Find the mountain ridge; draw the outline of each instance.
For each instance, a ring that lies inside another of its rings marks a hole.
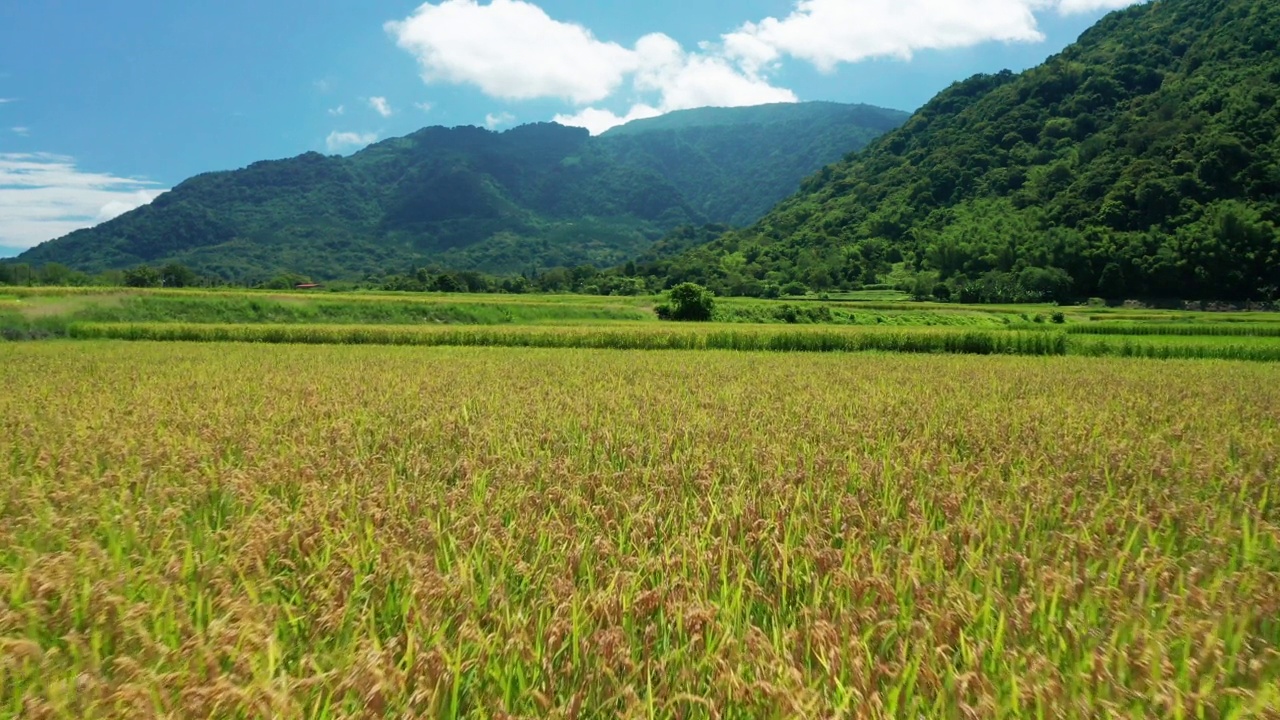
[[[618,264],[638,255],[669,231],[682,225],[753,220],[792,190],[802,177],[871,140],[903,112],[823,103],[812,108],[734,109],[727,113],[788,116],[766,123],[752,118],[710,134],[703,128],[660,128],[607,138],[552,123],[530,123],[500,133],[472,126],[424,128],[405,136],[379,141],[347,157],[312,152],[289,158],[256,162],[238,170],[203,173],[186,180],[150,204],[110,221],[37,246],[17,258],[24,263],[56,262],[89,272],[144,264],[179,261],[203,273],[243,282],[292,271],[323,279],[353,277],[422,264],[510,273],[556,266]],[[728,156],[759,169],[760,181],[744,185],[736,166],[719,167],[715,158]]]

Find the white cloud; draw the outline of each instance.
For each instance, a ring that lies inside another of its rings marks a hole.
[[[654,117],[662,114],[661,110],[648,105],[636,104],[624,115],[619,115],[605,109],[595,108],[586,108],[574,114],[557,114],[552,121],[567,126],[587,128],[592,134],[599,134],[611,128],[636,120]]]
[[[595,134],[632,119],[701,106],[739,106],[798,100],[791,90],[773,85],[772,78],[786,57],[807,61],[825,72],[839,65],[879,57],[909,58],[919,50],[962,48],[985,42],[1033,42],[1043,40],[1036,13],[1053,12],[1064,14],[1120,8],[1146,0],[797,0],[789,16],[744,23],[733,31],[689,51],[664,33],[642,36],[632,48],[598,39],[586,27],[553,19],[538,6],[525,0],[441,0],[422,4],[410,18],[384,26],[400,47],[417,57],[425,81],[473,85],[491,97],[510,101],[555,98],[571,103],[575,110],[555,116],[558,122],[586,127]]]
[[[352,150],[362,148],[377,141],[378,137],[377,133],[338,132],[334,131],[326,138],[326,146],[330,153],[340,153],[346,150]]]
[[[24,249],[113,218],[150,202],[164,192],[153,182],[79,170],[71,158],[42,153],[24,154],[0,154],[0,246]]]
[[[394,113],[388,101],[385,97],[371,97],[368,101],[370,107],[383,117],[389,117]]]
[[[640,70],[635,76],[634,85],[637,90],[659,94],[661,112],[707,106],[740,106],[779,102],[794,102],[798,99],[792,91],[772,86],[767,80],[756,72],[746,71],[736,66],[710,46],[704,46],[703,52],[686,53],[677,42],[663,35],[650,35],[637,42],[637,51],[642,59]]]
[[[399,46],[418,57],[425,81],[475,85],[492,97],[510,100],[559,98],[578,104],[596,102],[612,96],[635,65],[634,53],[614,43],[600,42],[583,26],[553,20],[539,6],[520,0],[495,0],[484,6],[473,0],[444,0],[437,5],[425,2],[409,19],[385,24]]]
[[[418,57],[425,81],[475,85],[492,97],[508,100],[559,98],[577,106],[577,112],[561,114],[555,119],[601,132],[630,118],[648,117],[668,111],[708,105],[733,106],[796,101],[794,92],[773,86],[756,68],[742,68],[719,47],[707,45],[697,52],[686,52],[676,41],[661,33],[644,36],[631,48],[596,39],[586,27],[553,19],[537,6],[523,0],[495,0],[484,6],[473,0],[443,0],[437,4],[425,3],[406,21],[387,23],[386,28],[400,46]],[[608,109],[585,107],[617,96],[623,90],[630,96],[631,108],[620,115]]]
[[[12,98],[0,98],[0,104],[6,104],[16,102],[16,99]]]
[[[1111,11],[1148,1],[1146,0],[1055,0],[1049,0],[1049,4],[1054,5],[1060,14],[1075,14],[1102,10]]]
[[[335,108],[332,108],[327,111],[330,116],[341,116],[345,114],[345,105],[340,105]]]
[[[425,113],[430,113],[434,108],[433,103],[429,102],[419,102],[414,105],[416,108]]]
[[[728,54],[746,67],[760,67],[777,61],[784,55],[808,61],[823,71],[831,71],[840,63],[852,63],[876,57],[910,58],[918,50],[963,48],[990,41],[1035,42],[1044,38],[1038,27],[1036,11],[1054,10],[1062,14],[1121,8],[1144,0],[857,0],[798,0],[792,13],[783,19],[770,17],[758,22],[749,22],[722,38]]]
[[[11,128],[12,132],[22,137],[27,137],[30,133],[30,128],[23,126],[16,126]]]
[[[515,116],[507,112],[503,112],[496,114],[487,114],[485,120],[485,124],[488,129],[493,130],[501,126],[511,124],[516,120]]]
[[[657,116],[671,111],[709,106],[732,107],[797,101],[796,95],[788,89],[776,87],[765,78],[759,68],[733,62],[717,47],[705,44],[699,52],[687,52],[674,40],[664,35],[654,34],[642,38],[635,47],[639,65],[632,78],[632,90],[639,95],[656,98],[656,102],[636,102],[622,115],[606,109],[589,107],[572,114],[557,115],[554,120],[562,124],[584,127],[596,134],[633,120]]]

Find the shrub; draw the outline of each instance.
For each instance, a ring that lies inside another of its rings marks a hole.
[[[782,287],[782,294],[786,296],[803,296],[808,294],[809,289],[803,282],[793,281]]]
[[[714,295],[703,286],[693,283],[684,283],[671,289],[669,293],[669,303],[665,306],[659,306],[656,310],[659,318],[680,321],[711,321],[714,308]],[[663,314],[663,307],[668,309],[667,318]]]
[[[1054,324],[1065,324],[1065,314],[1061,311],[1056,311],[1051,314],[1051,319]]]
[[[146,265],[125,270],[123,274],[123,281],[126,286],[139,288],[158,287],[161,285],[162,277],[159,271]]]

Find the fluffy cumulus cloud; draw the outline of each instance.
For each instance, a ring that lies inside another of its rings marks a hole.
[[[388,23],[386,28],[400,46],[418,58],[425,81],[474,85],[493,98],[516,101],[544,98],[558,98],[578,107],[577,112],[556,117],[558,121],[585,126],[596,132],[632,119],[679,109],[709,105],[733,106],[797,100],[793,92],[773,86],[760,73],[743,70],[716,48],[709,47],[690,53],[665,34],[643,36],[632,48],[600,40],[583,26],[553,19],[537,5],[521,0],[494,0],[486,5],[473,0],[444,0],[438,4],[426,3],[406,20]],[[590,105],[621,96],[636,98],[629,110],[621,114]]]
[[[760,67],[777,61],[784,55],[807,61],[824,71],[832,71],[839,63],[852,63],[876,57],[910,58],[916,50],[964,48],[988,41],[1029,42],[1043,40],[1036,17],[1036,12],[1050,10],[1066,14],[1124,7],[1140,0],[800,0],[791,14],[782,19],[770,17],[758,22],[748,22],[722,39],[727,53],[748,67]]]
[[[151,202],[164,191],[153,182],[79,170],[72,158],[40,153],[0,153],[0,246],[21,250],[74,231],[106,221]]]
[[[598,41],[589,30],[578,25],[556,21],[536,5],[518,0],[495,0],[484,6],[473,0],[446,0],[438,4],[425,3],[406,20],[387,23],[386,28],[401,47],[418,57],[425,81],[475,85],[492,97],[513,100],[555,97],[577,103],[601,101],[615,92],[634,65],[633,53],[617,44]]]
[[[560,99],[574,106],[574,111],[557,115],[555,121],[586,127],[596,133],[625,122],[675,110],[706,106],[737,106],[797,101],[793,91],[775,85],[772,78],[787,57],[805,61],[824,71],[875,57],[909,58],[918,50],[966,47],[989,41],[1030,42],[1042,40],[1036,13],[1048,12],[1073,13],[1121,8],[1145,0],[798,0],[789,15],[747,22],[717,39],[688,50],[667,35],[656,33],[642,37],[631,47],[599,39],[583,26],[553,18],[535,4],[522,0],[442,0],[421,5],[410,17],[385,25],[399,46],[417,57],[425,81],[472,85],[492,97],[505,100]]]
[[[1120,9],[1147,1],[1148,0],[1048,0],[1048,2],[1039,4],[1047,4],[1053,7],[1063,14],[1072,14],[1096,11],[1100,10],[1109,11]]]
[[[384,118],[389,117],[394,113],[388,101],[385,97],[371,97],[368,101],[370,107],[376,112]]]
[[[331,154],[360,149],[377,141],[378,137],[376,133],[341,132],[333,131],[326,139],[326,147]]]

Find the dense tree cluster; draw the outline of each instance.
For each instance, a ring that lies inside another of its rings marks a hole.
[[[1046,64],[1021,74],[980,75],[952,86],[929,103],[901,128],[882,137],[866,151],[807,179],[799,192],[749,229],[731,233],[676,258],[654,259],[648,268],[673,282],[699,281],[722,293],[757,294],[770,285],[798,282],[818,291],[889,281],[922,295],[988,301],[1092,296],[1243,300],[1275,300],[1280,293],[1280,103],[1280,4],[1247,0],[1166,0],[1112,13]]]
[[[87,286],[98,284],[117,285],[121,283],[120,272],[91,275],[68,267],[60,263],[48,263],[38,266],[25,263],[0,261],[0,285],[41,286],[62,286],[66,287]]]
[[[512,275],[491,275],[474,271],[451,271],[435,267],[418,268],[408,273],[394,273],[366,278],[364,285],[389,291],[428,292],[500,293],[509,294],[534,293],[569,293],[627,296],[655,294],[663,289],[660,278],[636,278],[634,264],[614,269],[600,270],[590,265],[582,265],[571,268],[554,268],[546,271]]]

